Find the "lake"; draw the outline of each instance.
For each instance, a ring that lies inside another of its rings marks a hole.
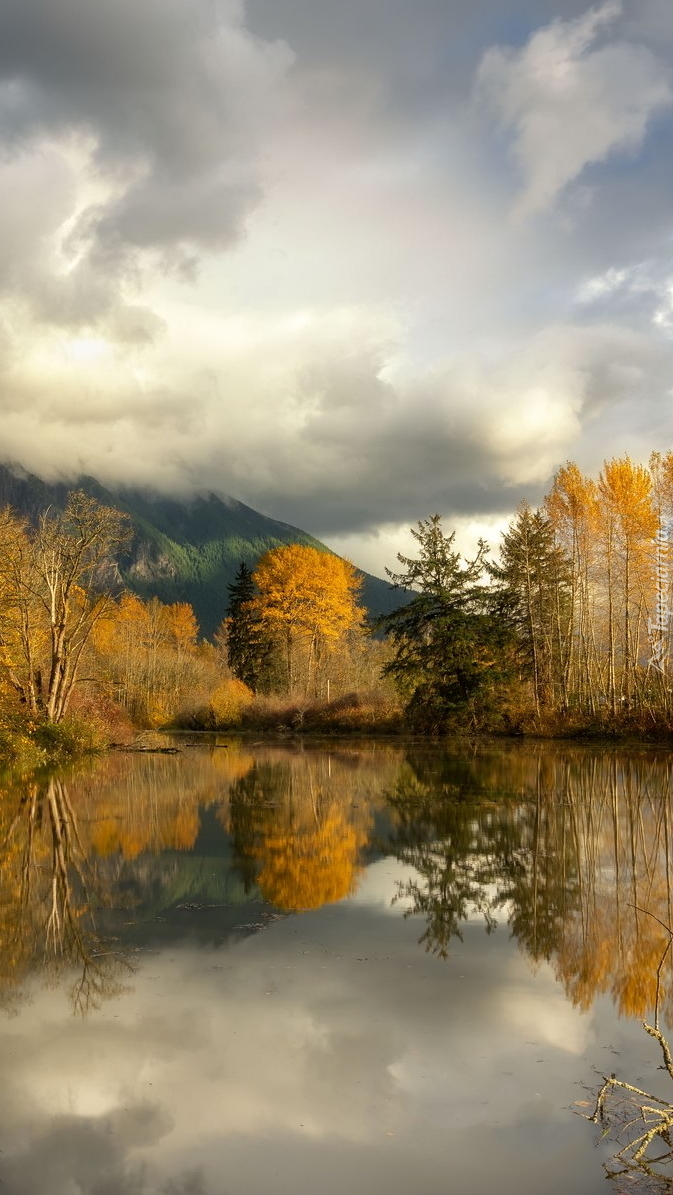
[[[376,1195],[540,1195],[595,1195],[606,1190],[605,1167],[619,1147],[586,1119],[602,1080],[610,1072],[654,1094],[673,1095],[657,1045],[641,1028],[658,1003],[663,1031],[673,1022],[673,988],[667,959],[657,974],[672,922],[673,756],[667,750],[460,742],[439,746],[374,742],[248,742],[218,737],[176,739],[177,753],[117,753],[54,774],[4,777],[0,802],[2,869],[0,876],[0,1176],[3,1195],[342,1195],[344,1189]],[[660,1190],[645,1175],[630,1173],[610,1181],[615,1190]]]

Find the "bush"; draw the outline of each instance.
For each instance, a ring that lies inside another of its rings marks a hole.
[[[277,699],[258,697],[245,708],[241,724],[246,728],[261,731],[274,731],[278,733],[302,732],[341,733],[397,733],[401,728],[399,707],[374,692],[354,692],[337,697],[333,702],[284,702]]]
[[[242,682],[232,677],[221,682],[211,694],[208,703],[189,711],[183,711],[176,721],[178,725],[187,726],[191,729],[204,730],[216,730],[240,726],[245,712],[254,699],[253,692]]]
[[[47,753],[27,734],[11,731],[4,727],[0,727],[0,760],[5,764],[13,765],[26,772],[33,771],[47,762]]]
[[[109,743],[106,736],[102,735],[99,727],[80,717],[72,716],[57,724],[45,722],[38,724],[32,736],[36,744],[44,750],[48,758],[53,759],[69,758],[84,754],[88,754],[103,750]]]
[[[76,693],[71,701],[69,714],[63,724],[72,728],[73,735],[84,744],[83,750],[88,751],[102,750],[112,745],[125,745],[131,742],[134,736],[134,729],[129,713],[116,702],[100,693],[95,695]]]
[[[86,698],[79,698],[73,705],[73,711],[60,723],[56,724],[43,720],[17,705],[7,707],[0,712],[0,759],[28,768],[37,768],[52,760],[60,760],[104,750],[113,742],[131,741],[132,731],[126,715],[114,703]]]

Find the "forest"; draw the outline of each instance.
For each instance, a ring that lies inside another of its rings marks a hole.
[[[141,731],[167,728],[431,734],[476,733],[559,735],[670,734],[673,722],[669,653],[673,570],[673,453],[653,453],[646,468],[626,456],[606,462],[595,479],[570,462],[559,469],[541,506],[520,505],[494,552],[481,540],[472,558],[464,560],[438,514],[420,521],[412,531],[415,555],[401,555],[387,577],[400,600],[392,612],[372,621],[361,602],[362,577],[351,563],[305,543],[273,547],[255,561],[241,561],[236,578],[222,595],[220,624],[212,639],[203,638],[191,604],[139,597],[124,588],[118,561],[130,539],[129,517],[80,490],[71,492],[63,509],[49,508],[33,521],[6,507],[0,514],[0,750],[5,757],[72,753],[130,741]]]

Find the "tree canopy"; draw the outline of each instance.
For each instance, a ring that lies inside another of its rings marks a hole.
[[[108,607],[110,574],[115,568],[115,556],[128,542],[129,530],[127,518],[115,509],[103,506],[80,490],[71,493],[63,511],[46,510],[34,528],[7,508],[0,515],[0,586],[2,606],[0,649],[6,677],[30,712],[49,722],[60,722],[66,714],[84,649],[98,620]]]
[[[496,615],[488,588],[484,583],[487,545],[480,539],[474,559],[464,562],[454,547],[455,533],[445,535],[439,514],[420,521],[412,533],[418,545],[417,557],[397,556],[404,572],[386,571],[395,586],[415,593],[411,601],[382,619],[379,624],[394,644],[394,656],[386,668],[408,695],[407,714],[415,727],[438,732],[457,720],[477,725],[484,709],[490,705],[508,667],[509,636],[503,619]]]
[[[287,687],[291,692],[298,681],[301,667],[305,689],[309,690],[318,663],[323,652],[333,646],[351,630],[362,623],[364,610],[356,603],[362,580],[352,564],[331,553],[325,553],[308,546],[295,544],[272,549],[261,558],[252,576],[259,593],[250,605],[268,636],[281,646],[285,660]]]

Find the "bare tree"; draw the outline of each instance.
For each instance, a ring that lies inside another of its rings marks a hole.
[[[8,509],[0,515],[0,643],[1,658],[9,681],[31,713],[49,722],[59,723],[66,714],[83,653],[94,626],[111,602],[109,582],[115,555],[129,542],[130,526],[127,516],[78,490],[70,494],[64,511],[46,510],[34,529]]]

